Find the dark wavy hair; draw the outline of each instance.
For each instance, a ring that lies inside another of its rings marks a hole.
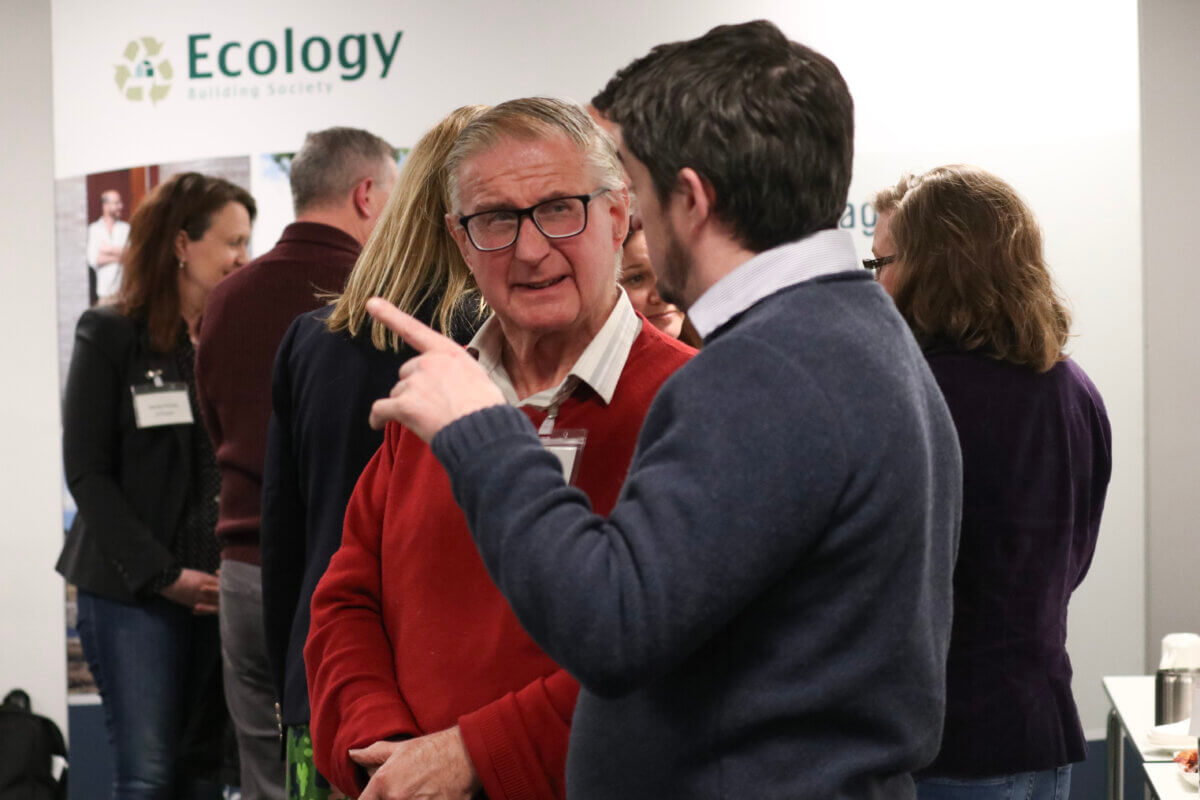
[[[1041,231],[1030,208],[1009,184],[991,173],[968,165],[941,166],[918,176],[907,176],[886,193],[884,205],[895,206],[889,229],[896,249],[894,301],[920,343],[982,353],[998,360],[1046,371],[1064,358],[1071,320],[1044,260]]]
[[[739,244],[756,253],[837,225],[845,207],[853,161],[853,103],[847,85],[832,60],[788,38],[772,23],[761,20],[744,24],[720,26],[693,40],[660,45],[619,71],[591,102],[596,109],[619,126],[624,147],[647,167],[659,200],[665,204],[677,186],[678,172],[688,166],[713,186],[715,194],[715,215],[730,227]]]
[[[178,260],[175,250],[175,242],[181,230],[194,242],[205,235],[215,214],[232,201],[244,205],[252,221],[256,214],[256,202],[246,190],[224,179],[189,172],[175,175],[155,188],[141,203],[131,220],[126,254],[123,260],[123,277],[115,305],[122,314],[143,320],[147,326],[152,347],[163,353],[174,351],[181,321],[181,304],[178,286]]]

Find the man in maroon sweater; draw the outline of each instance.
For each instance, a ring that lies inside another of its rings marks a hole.
[[[286,228],[275,247],[225,279],[211,294],[204,315],[197,352],[196,377],[200,404],[213,444],[222,480],[216,534],[221,543],[220,622],[227,703],[237,732],[243,799],[284,798],[285,780],[263,624],[259,538],[262,475],[270,410],[271,373],[277,347],[294,317],[320,307],[322,293],[340,291],[387,200],[398,173],[394,148],[378,137],[358,129],[334,128],[309,135],[291,164],[290,177],[296,220]]]

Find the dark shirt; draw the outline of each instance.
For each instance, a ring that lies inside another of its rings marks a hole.
[[[947,715],[941,751],[926,775],[980,777],[1053,768],[1085,759],[1085,740],[1071,690],[1072,671],[1066,648],[1068,598],[1087,573],[1093,555],[1111,469],[1111,431],[1101,396],[1081,368],[1068,358],[1045,373],[968,353],[945,351],[930,354],[928,360],[953,416],[963,455],[963,522],[955,579],[954,617],[947,677]]]
[[[263,461],[265,456],[272,370],[276,349],[295,317],[324,305],[323,294],[341,291],[361,249],[357,241],[342,230],[318,223],[298,222],[289,225],[274,248],[224,279],[210,294],[201,326],[196,366],[197,386],[204,421],[211,436],[221,477],[221,498],[216,533],[222,545],[222,557],[258,564]]]
[[[886,294],[862,269],[804,282],[770,295],[709,336],[699,354],[666,381],[650,409],[619,501],[607,518],[592,514],[585,496],[564,484],[560,467],[519,410],[492,407],[454,422],[432,440],[489,571],[532,638],[582,683],[573,721],[567,769],[569,798],[874,798],[900,800],[916,796],[911,774],[936,755],[943,715],[953,567],[959,523],[960,460],[952,422],[922,354]]]
[[[311,596],[340,542],[346,506],[362,470],[383,441],[383,431],[372,430],[367,422],[372,402],[388,394],[397,381],[399,367],[415,353],[405,344],[399,352],[374,348],[368,324],[353,338],[346,332],[331,333],[324,324],[332,309],[325,308],[297,317],[280,344],[274,370],[271,414],[263,476],[262,547],[263,600],[267,648],[284,725],[297,725],[309,722],[308,689],[302,653],[309,629]],[[478,323],[473,315],[465,311],[454,318],[451,335],[462,344],[470,340]],[[431,300],[415,316],[429,323],[435,302]]]
[[[185,325],[181,325],[174,356],[180,376],[187,385],[190,405],[195,423],[188,428],[192,444],[191,455],[191,479],[184,507],[182,525],[171,546],[175,562],[146,587],[146,594],[156,593],[169,586],[177,579],[184,568],[215,573],[219,565],[220,557],[218,544],[213,535],[217,517],[217,505],[219,500],[220,480],[211,443],[207,433],[200,421],[200,411],[196,395],[194,369],[195,351]]]

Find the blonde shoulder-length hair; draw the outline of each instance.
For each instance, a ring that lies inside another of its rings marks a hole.
[[[894,302],[921,344],[928,346],[942,345],[982,354],[1044,372],[1066,357],[1064,352],[1070,333],[1070,316],[1044,260],[1041,231],[1030,208],[1009,184],[987,171],[972,166],[954,165],[935,168],[919,176],[908,176],[878,196],[881,213],[892,213],[889,228],[895,249]]]
[[[443,164],[461,130],[489,107],[476,105],[459,107],[423,136],[410,153],[381,216],[356,263],[342,294],[331,301],[334,307],[327,321],[328,330],[357,335],[366,323],[371,325],[371,341],[378,350],[400,349],[399,337],[369,317],[364,307],[368,299],[379,295],[410,315],[436,298],[432,316],[433,327],[449,334],[455,315],[474,304],[474,314],[481,318],[485,310],[472,277],[443,219],[449,207]]]

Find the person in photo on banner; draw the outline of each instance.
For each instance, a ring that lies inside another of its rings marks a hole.
[[[373,406],[373,424],[397,423],[431,444],[491,577],[532,639],[581,683],[568,752],[567,795],[573,798],[915,798],[913,774],[933,760],[940,744],[961,496],[960,454],[952,419],[920,349],[889,297],[859,264],[850,233],[838,229],[850,181],[854,115],[847,85],[831,61],[761,21],[716,28],[696,40],[661,45],[619,72],[594,104],[614,122],[662,292],[686,311],[705,341],[701,352],[663,384],[647,415],[618,502],[607,510],[567,483],[528,417],[509,406],[482,366],[449,341],[378,299],[368,308],[423,353],[406,363],[394,391]]]
[[[921,800],[986,800],[1018,796],[1038,800],[1060,800],[1070,793],[1071,764],[1086,758],[1086,741],[1071,690],[1072,667],[1066,648],[1068,601],[1087,573],[1095,550],[1111,468],[1111,431],[1102,397],[1081,367],[1065,354],[1071,319],[1044,260],[1041,231],[1027,203],[1002,179],[974,166],[953,165],[906,177],[874,198],[879,215],[873,246],[881,280],[921,345],[954,419],[963,457],[963,511],[960,549],[954,575],[954,620],[948,660],[945,734],[937,758],[921,775],[917,787]]]
[[[120,217],[125,207],[119,191],[107,190],[101,194],[101,216],[89,225],[87,230],[86,257],[89,268],[94,274],[96,299],[102,301],[112,299],[120,288],[122,273],[122,259],[131,226]]]
[[[159,185],[143,202],[132,219],[123,281],[114,303],[86,311],[79,320],[63,401],[63,446],[66,481],[79,509],[56,567],[78,590],[78,630],[86,659],[101,695],[114,766],[111,796],[116,800],[173,800],[178,797],[218,799],[227,719],[223,697],[218,620],[218,549],[213,535],[220,479],[209,440],[200,422],[193,367],[198,324],[211,291],[226,275],[244,264],[257,204],[245,190],[219,178],[184,172]]]
[[[568,797],[563,777],[578,684],[533,642],[489,577],[471,539],[467,519],[455,505],[449,478],[430,447],[411,431],[393,424],[359,481],[346,512],[342,543],[313,595],[311,627],[305,652],[312,708],[312,734],[317,767],[342,789],[365,800],[407,797],[472,797],[481,791],[491,800]],[[439,337],[478,370],[500,403],[542,435],[533,437],[558,474],[599,509],[612,508],[635,449],[638,430],[656,391],[695,352],[640,318],[617,283],[621,247],[627,233],[629,197],[613,144],[578,105],[543,97],[502,102],[465,126],[446,161],[448,229],[492,315],[466,348]]]
[[[324,295],[340,291],[386,203],[398,173],[395,148],[367,131],[341,127],[308,134],[288,170],[297,220],[286,226],[276,246],[250,263],[215,289],[206,310],[196,356],[197,390],[205,424],[211,437],[222,479],[216,535],[221,546],[220,621],[227,703],[237,737],[243,800],[282,800],[285,794],[285,769],[280,742],[282,728],[265,638],[259,544],[263,470],[269,417],[272,368],[276,350],[295,316],[321,307]]]
[[[341,796],[315,768],[309,725],[309,700],[302,650],[308,634],[312,593],[340,542],[347,503],[360,473],[382,443],[383,433],[370,428],[367,417],[371,403],[394,383],[398,369],[414,351],[366,313],[365,302],[374,295],[382,295],[465,344],[477,328],[483,313],[471,276],[442,220],[446,210],[443,161],[460,130],[487,107],[470,105],[453,112],[419,141],[406,158],[396,185],[342,292],[330,306],[299,316],[287,330],[276,356],[272,387],[272,407],[264,465],[261,534],[263,605],[268,653],[287,741],[287,800],[321,800]]]

